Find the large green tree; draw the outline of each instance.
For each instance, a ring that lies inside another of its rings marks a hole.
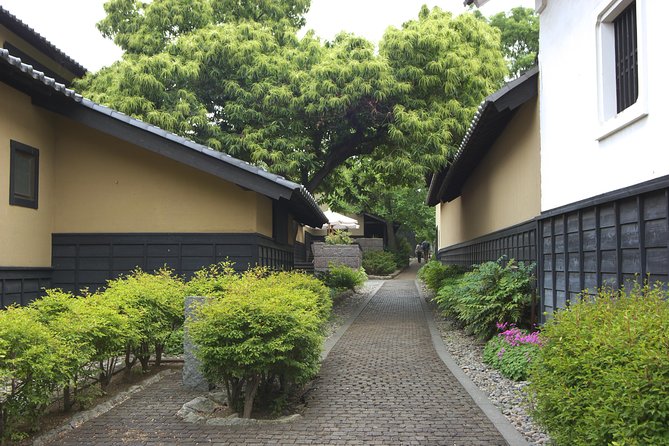
[[[482,16],[477,10],[476,15],[486,21],[492,26],[500,30],[502,48],[507,61],[511,77],[516,77],[537,63],[539,48],[539,18],[532,8],[517,7],[511,9],[508,13],[502,12],[496,14],[487,19]]]
[[[265,0],[251,4],[234,0],[156,0],[146,4],[133,0],[112,0],[105,5],[107,16],[99,25],[102,32],[126,49],[122,60],[82,80],[78,85],[86,96],[131,115],[242,158],[305,184],[313,192],[323,188],[332,174],[349,161],[366,157],[377,161],[376,169],[415,178],[443,164],[461,139],[480,100],[498,86],[506,73],[497,30],[470,14],[455,16],[438,8],[421,10],[417,19],[387,31],[377,51],[367,40],[343,32],[331,42],[321,42],[312,32],[299,39],[296,32],[309,5],[309,0]]]

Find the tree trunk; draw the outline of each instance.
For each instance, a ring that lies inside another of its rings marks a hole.
[[[155,363],[156,367],[160,367],[162,360],[162,356],[164,349],[164,345],[162,344],[157,343],[155,346]]]
[[[247,380],[245,388],[245,397],[244,408],[242,418],[251,418],[252,411],[253,407],[253,403],[257,392],[260,381],[260,376],[255,374],[251,379]]]
[[[389,220],[385,220],[386,225],[387,239],[387,248],[391,251],[395,251],[397,248],[397,243],[396,236],[394,231],[393,222]]]
[[[72,393],[70,385],[66,385],[63,389],[63,408],[65,412],[69,412],[74,404],[72,398]]]

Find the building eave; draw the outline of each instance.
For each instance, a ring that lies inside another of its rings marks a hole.
[[[320,226],[328,221],[313,197],[305,187],[233,157],[136,119],[110,108],[84,98],[71,89],[27,65],[4,49],[0,49],[0,81],[5,82],[31,96],[34,104],[87,126],[179,162],[275,200],[286,200],[290,210],[299,222],[313,226]]]
[[[459,196],[465,183],[476,167],[486,155],[497,138],[501,135],[515,113],[520,107],[538,94],[538,67],[533,67],[518,78],[507,83],[501,88],[484,99],[481,103],[450,165],[433,176],[426,201],[428,205],[433,206],[441,202],[451,201]]]

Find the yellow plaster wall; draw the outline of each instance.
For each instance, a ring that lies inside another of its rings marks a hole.
[[[54,233],[85,233],[108,232],[120,233],[163,232],[258,232],[271,235],[271,200],[252,191],[246,191],[230,183],[63,118],[58,118],[59,130],[57,140],[58,156],[55,163],[56,181],[55,195],[58,205],[55,211]]]
[[[470,176],[464,186],[460,197],[448,203],[443,203],[436,208],[439,213],[439,248],[447,247],[458,243],[464,242],[536,217],[540,212],[540,145],[538,100],[535,98],[521,107],[486,156]]]
[[[33,106],[29,97],[0,82],[0,266],[29,267],[51,267],[51,229],[53,221],[53,194],[54,174],[52,168],[55,150],[55,131],[51,114]],[[39,150],[39,175],[38,208],[34,209],[9,204],[10,143],[12,139],[33,147]]]
[[[67,80],[70,81],[75,78],[74,74],[52,59],[47,56],[5,27],[0,24],[0,47],[3,47],[5,42],[8,42],[15,46],[28,55],[43,65]]]

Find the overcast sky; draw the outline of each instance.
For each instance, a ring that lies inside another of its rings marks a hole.
[[[119,59],[122,51],[110,41],[101,36],[95,25],[105,14],[103,8],[104,0],[0,0],[2,6],[39,33],[61,50],[88,69],[94,71]],[[437,6],[458,13],[464,11],[463,0],[312,0],[311,9],[307,16],[307,28],[314,29],[319,36],[329,40],[342,30],[349,31],[373,41],[378,42],[388,26],[400,27],[403,22],[416,17],[422,5]],[[500,11],[507,11],[516,6],[534,7],[534,0],[490,0],[480,11],[487,16]]]

